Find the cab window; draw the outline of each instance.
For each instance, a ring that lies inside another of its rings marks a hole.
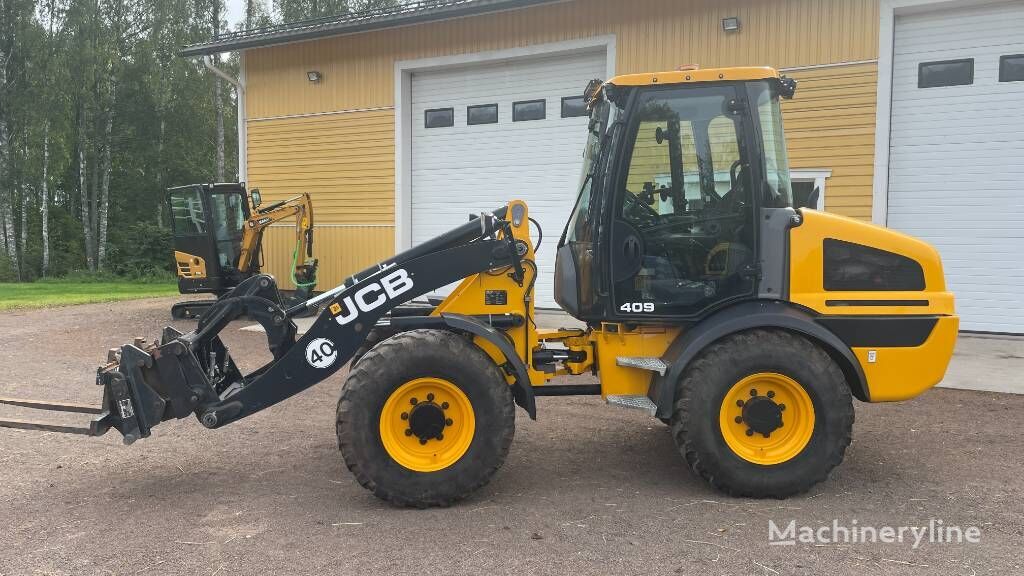
[[[206,222],[201,191],[195,188],[190,188],[173,191],[170,196],[170,205],[174,234],[179,237],[197,236],[206,234]]]
[[[244,199],[242,195],[236,192],[211,193],[211,206],[213,214],[214,232],[221,267],[232,267],[237,268],[241,250],[241,243],[245,222],[245,216],[243,208]]]
[[[754,283],[749,272],[754,252],[751,194],[744,138],[744,118],[734,87],[681,87],[654,91],[641,96],[636,104],[638,121],[632,132],[632,150],[619,198],[611,242],[615,306],[621,315],[690,316],[725,300],[752,293]]]

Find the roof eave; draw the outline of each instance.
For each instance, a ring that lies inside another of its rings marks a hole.
[[[201,56],[318,39],[322,38],[398,27],[448,19],[480,15],[508,10],[525,8],[538,5],[562,2],[567,0],[480,0],[475,2],[416,13],[389,15],[361,22],[341,22],[334,24],[327,24],[311,29],[305,30],[298,26],[251,36],[246,36],[191,45],[183,48],[178,54],[183,57]]]

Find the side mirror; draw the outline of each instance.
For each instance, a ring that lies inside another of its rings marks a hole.
[[[261,205],[262,201],[261,196],[259,189],[252,189],[250,195],[251,201],[253,208],[257,208]]]

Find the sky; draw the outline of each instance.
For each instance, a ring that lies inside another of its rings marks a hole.
[[[230,28],[234,29],[235,26],[244,19],[245,11],[245,0],[226,0],[225,4],[226,12],[226,19]],[[265,5],[266,5],[266,0],[258,0]]]

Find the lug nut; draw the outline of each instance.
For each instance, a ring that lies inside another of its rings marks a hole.
[[[410,404],[414,406],[418,404],[418,399],[414,397],[410,399]]]
[[[412,436],[413,432],[410,427],[405,430],[405,435],[408,436]]]
[[[433,393],[428,393],[427,396],[427,400],[428,402],[432,402],[433,401],[435,397]]]
[[[769,398],[773,398],[775,396],[775,392],[773,391],[768,391],[767,393],[767,397]]]
[[[404,420],[408,420],[409,416],[409,414],[404,412],[401,415],[401,419]]]
[[[444,437],[442,433],[438,433],[436,437],[437,440],[440,441],[444,439]]]
[[[444,402],[441,404],[441,408],[444,410],[448,409],[450,405],[449,404],[448,402]]]
[[[743,407],[744,405],[744,401],[742,400],[737,400],[736,404],[737,404],[738,407]]]
[[[735,421],[737,423],[742,423],[743,421],[743,420],[742,416],[736,416]]]
[[[753,430],[748,428],[746,432],[746,434],[748,437],[753,435],[754,433],[754,431]]]
[[[453,421],[451,418],[447,418],[445,421],[445,425],[447,426],[451,426],[453,425]]]
[[[770,437],[770,433],[763,433],[764,438],[768,438]]]
[[[425,445],[427,443],[427,439],[425,438],[420,438],[419,442],[420,442],[421,445]]]
[[[779,404],[779,409],[780,411],[784,411],[786,408],[785,404]]]
[[[751,389],[750,392],[750,396],[752,397],[756,397],[758,394],[756,389]]]

